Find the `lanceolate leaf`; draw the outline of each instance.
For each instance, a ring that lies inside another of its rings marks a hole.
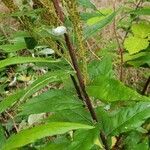
[[[23,90],[23,89],[19,91],[14,94],[9,96],[2,100],[2,102],[0,102],[0,113],[4,112],[4,111],[10,107],[16,102],[20,100],[24,100],[36,92],[44,87],[48,84],[54,82],[62,81],[65,77],[71,73],[70,71],[54,71],[56,72],[51,72],[44,75],[40,77],[28,87],[26,88],[28,89]]]
[[[15,52],[26,48],[26,47],[25,43],[14,43],[16,44],[11,44],[1,45],[0,48],[1,49],[6,52]]]
[[[96,141],[99,137],[99,130],[96,128],[88,130],[82,130],[76,131],[73,137],[73,141],[69,141],[68,143],[68,141],[55,143],[51,143],[47,145],[43,148],[39,149],[42,150],[89,150],[93,147],[96,142]]]
[[[61,81],[69,76],[67,75],[69,75],[73,73],[73,71],[67,70],[57,70],[59,71],[50,72],[42,76],[38,79],[32,84],[28,87],[21,99],[23,100],[28,97],[30,96],[37,91],[44,87],[50,83],[57,82],[63,82]]]
[[[90,26],[95,24],[103,20],[109,16],[113,13],[113,10],[108,8],[109,9],[101,9],[96,12],[100,14],[99,16],[94,16],[96,17],[92,16],[94,17],[88,19],[87,21],[87,25],[89,25]]]
[[[8,58],[0,61],[0,68],[1,68],[11,65],[19,64],[26,63],[37,62],[41,62],[56,63],[60,61],[61,60],[50,60],[42,58],[38,58],[28,57],[11,57],[13,58]]]
[[[150,102],[141,102],[143,103],[138,103],[134,105],[136,106],[119,109],[121,110],[113,116],[112,115],[111,122],[111,123],[108,130],[110,131],[106,133],[109,135],[119,135],[121,133],[126,132],[131,130],[135,130],[143,124],[146,119],[150,117]]]
[[[61,111],[69,109],[81,108],[83,104],[82,103],[79,99],[74,96],[73,95],[73,94],[64,90],[50,90],[40,95],[33,98],[22,106],[21,107],[22,110],[21,115],[38,114],[38,113],[49,112],[54,112]]]
[[[35,140],[43,138],[48,136],[52,136],[60,134],[63,134],[71,130],[82,129],[91,129],[95,127],[87,125],[86,125],[74,123],[60,122],[52,122],[54,123],[50,123],[42,125],[37,126],[30,129],[27,129],[22,131],[17,134],[12,136],[7,140],[5,145],[3,146],[2,150],[8,150],[16,148],[21,147],[30,143],[34,142]]]
[[[137,93],[137,92],[124,85],[124,84],[117,80],[107,77],[101,76],[94,80],[93,83],[87,87],[87,89],[90,95],[101,100],[106,102],[121,101],[150,101],[150,99]]]
[[[91,18],[96,17],[104,16],[100,13],[98,12],[94,12],[96,13],[93,12],[91,13],[81,13],[80,16],[82,20],[86,21]]]
[[[85,27],[84,35],[85,39],[89,38],[90,37],[94,34],[99,31],[108,24],[112,21],[116,14],[116,12],[113,13],[104,19],[100,21],[93,25],[89,26],[86,28]]]

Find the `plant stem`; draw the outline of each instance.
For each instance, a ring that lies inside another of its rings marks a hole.
[[[125,40],[128,35],[132,25],[132,22],[135,21],[135,18],[133,18],[130,23],[130,25],[127,29],[122,43],[124,43]],[[143,0],[139,0],[139,1],[136,5],[135,10],[137,10],[140,6],[141,4],[142,6]],[[130,16],[131,16],[131,15],[130,14]]]
[[[97,121],[97,118],[93,108],[90,100],[88,94],[87,94],[85,89],[84,80],[83,80],[81,72],[79,68],[76,56],[74,49],[70,41],[69,36],[65,33],[64,35],[66,43],[67,48],[68,48],[71,59],[74,69],[76,72],[79,84],[84,98],[85,98],[85,102],[90,112],[93,119],[93,120]]]
[[[145,95],[146,92],[150,83],[150,76],[147,80],[141,93],[143,95]]]
[[[62,11],[59,5],[60,4],[60,0],[52,0],[53,4],[54,4],[55,10],[61,22],[64,23],[64,16]]]
[[[71,78],[75,88],[78,95],[78,98],[82,100],[83,100],[82,94],[77,82],[74,76],[72,75],[70,75]]]
[[[68,48],[69,54],[71,58],[72,64],[74,68],[74,69],[76,72],[77,77],[81,91],[82,94],[84,98],[84,100],[89,111],[94,121],[98,122],[98,120],[95,112],[89,97],[85,89],[85,85],[84,82],[80,69],[78,65],[76,54],[73,46],[67,33],[65,33],[64,36],[67,48]],[[64,16],[60,6],[59,7],[60,1],[58,0],[52,0],[58,16],[62,23],[64,22]],[[100,135],[101,139],[104,146],[106,150],[109,150],[109,147],[107,143],[106,137],[102,131],[101,130]]]
[[[90,100],[85,90],[84,80],[83,80],[81,72],[79,68],[77,60],[75,51],[72,44],[71,44],[68,34],[65,33],[64,36],[66,44],[67,47],[71,58],[72,64],[74,68],[74,69],[76,72],[80,87],[82,91],[82,93],[85,99],[85,101],[90,112],[93,119],[93,120],[97,121],[97,118],[93,108]],[[57,15],[59,16],[60,20],[63,24],[64,21],[64,18],[63,13],[60,6],[59,7],[60,1],[58,0],[53,0],[53,3],[56,10]]]
[[[113,23],[114,33],[117,43],[119,51],[120,57],[120,78],[119,76],[121,82],[122,80],[123,82],[123,62],[124,64],[123,55],[123,49],[119,40],[116,29],[116,18],[115,16]],[[116,0],[115,0],[113,4],[114,13],[116,10]]]

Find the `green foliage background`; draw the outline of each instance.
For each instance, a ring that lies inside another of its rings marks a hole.
[[[127,82],[119,79],[119,75],[125,77],[125,70],[131,68],[137,70],[141,69],[148,70],[143,76],[141,80],[144,87],[144,82],[143,78],[149,78],[150,56],[149,46],[150,34],[150,23],[148,17],[150,10],[147,6],[148,1],[139,1],[129,0],[122,6],[114,9],[110,8],[97,8],[95,4],[89,0],[69,0],[60,1],[65,18],[63,24],[59,19],[51,0],[39,0],[30,2],[25,0],[21,4],[17,4],[10,0],[1,0],[9,8],[9,13],[0,13],[0,19],[2,22],[0,28],[0,111],[0,150],[4,150],[19,149],[24,150],[28,149],[47,150],[93,150],[106,149],[103,139],[99,135],[104,132],[108,147],[108,149],[117,150],[123,149],[128,150],[149,149],[150,117],[150,106],[149,89],[140,94],[142,89],[135,88],[130,84],[126,84]],[[98,121],[93,120],[84,99],[80,97],[70,77],[74,77],[78,85],[78,79],[76,75],[76,71],[73,67],[65,40],[63,34],[59,36],[55,35],[53,30],[61,26],[65,26],[77,58],[77,64],[82,73],[85,84],[85,89],[90,98],[93,110],[96,114]],[[3,21],[9,19],[13,19],[18,25],[14,32],[11,27],[4,27]],[[115,36],[105,40],[105,30],[112,24]],[[119,37],[121,31],[123,36]]]

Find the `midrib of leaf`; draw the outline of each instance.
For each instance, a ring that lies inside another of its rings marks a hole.
[[[93,129],[94,127],[95,126],[91,126],[84,124],[75,123],[65,122],[51,122],[53,123],[42,124],[44,125],[39,125],[30,129],[26,129],[21,131],[15,135],[13,135],[9,138],[7,139],[6,143],[2,148],[2,150],[6,150],[15,149],[26,145],[35,141],[36,140],[49,136],[57,135],[59,134],[63,134],[71,130],[84,129]]]
[[[20,101],[23,101],[26,97],[28,95],[28,93],[30,93],[31,91],[34,90],[34,88],[38,87],[39,85],[42,85],[42,83],[43,83],[51,78],[54,78],[54,77],[50,77],[45,79],[45,80],[43,80],[43,81],[38,83],[38,84],[37,84],[30,89],[28,90],[27,91],[21,99]],[[56,77],[55,78],[56,78]]]
[[[51,99],[50,97],[50,99],[46,99],[42,101],[32,102],[34,103],[26,104],[28,105],[24,107],[26,107],[31,106],[37,103],[39,104]],[[80,103],[76,103],[72,101],[71,101],[67,100],[69,101],[58,103],[56,104],[75,104],[78,105],[76,104],[81,105]],[[52,100],[52,104],[56,103]],[[53,99],[55,98],[51,98]],[[57,97],[56,96],[56,98],[57,98]]]
[[[87,118],[81,114],[78,113],[73,110],[69,110],[80,116],[91,124],[91,121]]]
[[[35,88],[43,84],[44,82],[49,81],[50,79],[53,79],[53,81],[52,82],[58,81],[58,78],[60,75],[50,76],[50,77],[48,77],[44,80],[42,82],[37,83],[37,84],[28,90],[28,89],[24,96],[21,99],[22,102],[26,97],[28,95],[28,93],[30,93],[31,91],[34,90]],[[69,71],[66,72],[66,76],[69,73]],[[71,73],[71,71],[70,72]],[[64,73],[65,74],[65,73]],[[61,74],[62,75],[62,74]],[[36,81],[35,82],[36,82]]]
[[[24,63],[39,62],[55,63],[60,62],[60,60],[50,60],[38,57],[39,58],[27,57],[11,57],[13,58],[8,58],[0,61],[0,68],[7,67],[5,66],[20,64]]]
[[[73,107],[71,108],[74,109],[81,108],[82,105],[78,103],[70,102],[69,101],[67,102],[58,103],[56,104],[55,102],[50,104],[50,106],[54,106],[55,103],[58,107],[58,104],[63,105],[67,104],[65,105],[68,107],[67,105],[70,104],[68,105],[73,104],[75,105],[69,107]],[[30,109],[28,113],[28,109],[26,112],[26,108],[30,107],[31,106],[33,105],[32,104],[35,105],[33,103],[31,104],[26,106],[24,108],[23,106],[22,112],[18,115],[22,115],[27,114],[27,115],[32,114],[31,111]],[[72,109],[64,108],[58,108],[60,109],[56,108],[56,110],[48,111],[50,112],[54,112],[66,110],[70,110]],[[42,101],[41,102],[37,102],[39,105],[41,103],[42,105]],[[41,112],[40,110],[40,113],[44,112],[48,112],[47,111],[43,111]],[[34,109],[34,105],[33,107]]]
[[[143,112],[149,108],[149,105],[148,108],[145,109],[137,113],[134,114],[136,115],[134,115],[128,119],[124,122],[122,123],[111,131],[111,132],[107,134],[110,135],[115,131],[122,126],[124,126],[124,124],[128,123],[126,122],[131,122],[129,121],[135,117],[135,116],[141,114],[139,113]]]
[[[4,112],[4,111],[10,107],[16,102],[20,101],[20,98],[22,102],[25,98],[26,98],[33,94],[32,91],[38,87],[38,86],[43,84],[44,82],[49,81],[48,83],[53,82],[60,80],[62,79],[62,77],[62,76],[73,73],[72,71],[67,70],[66,72],[62,74],[61,72],[57,71],[51,74],[50,72],[48,76],[48,74],[45,74],[45,76],[39,77],[40,82],[39,80],[38,82],[40,83],[36,83],[38,79],[34,81],[36,82],[35,83],[33,82],[34,85],[30,84],[32,85],[30,86],[25,90],[21,90],[13,94],[8,97],[7,97],[1,102],[0,103],[0,113]],[[51,78],[56,79],[56,80],[50,81],[48,80]],[[40,88],[35,91],[37,91],[41,89],[42,88],[44,87],[40,87]],[[57,80],[58,77],[59,76],[59,78],[61,75],[61,78],[60,78]],[[42,85],[45,86],[45,85],[46,84]],[[23,98],[22,96],[23,94]],[[59,72],[59,75],[58,74]],[[43,79],[44,78],[46,79]],[[16,98],[13,98],[14,97]]]

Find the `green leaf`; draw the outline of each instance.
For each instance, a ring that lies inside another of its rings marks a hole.
[[[81,7],[89,8],[96,9],[95,5],[89,0],[77,0],[79,5],[83,6]]]
[[[131,28],[132,32],[133,32],[134,36],[139,36],[137,37],[145,38],[149,36],[150,36],[150,24],[142,23],[138,23],[140,24],[133,24]]]
[[[86,21],[91,18],[96,17],[104,16],[100,13],[98,12],[87,13],[89,12],[84,12],[80,14],[80,16],[82,20]]]
[[[63,134],[71,130],[82,129],[91,129],[95,127],[87,125],[74,123],[60,122],[52,122],[54,123],[49,123],[42,125],[37,126],[30,129],[27,129],[22,131],[15,135],[12,135],[6,142],[2,149],[3,150],[10,150],[16,148],[18,148],[33,142],[37,140],[48,136],[52,136],[60,134]]]
[[[22,101],[26,99],[33,94],[47,85],[47,84],[55,82],[61,81],[67,77],[65,76],[67,76],[71,73],[73,72],[69,71],[65,70],[67,71],[62,70],[64,71],[57,71],[48,73],[40,77],[28,87],[26,88],[28,89],[23,90],[23,89],[9,96],[2,100],[2,102],[0,102],[0,113],[4,112],[4,111],[10,107],[16,102],[20,100]]]
[[[127,50],[128,50],[129,54],[133,54],[137,53],[142,50],[146,49],[149,45],[148,39],[144,39],[137,37],[133,36],[129,36],[129,37],[125,39],[124,46]]]
[[[57,70],[59,71],[50,72],[42,76],[38,79],[25,90],[25,94],[23,96],[22,94],[21,100],[23,100],[27,98],[33,94],[37,91],[41,89],[50,83],[57,82],[62,82],[62,80],[66,79],[68,76],[69,75],[72,73],[73,73],[73,71],[67,70]]]
[[[71,142],[72,141],[58,142],[52,143],[52,142],[44,147],[44,148],[39,149],[42,150],[89,150],[93,147],[96,142],[97,138],[98,140],[99,133],[99,129],[97,128],[93,128],[95,129],[85,130],[80,130],[76,131],[74,135],[73,136],[73,141]]]
[[[3,128],[1,124],[0,125],[0,150],[4,144],[5,144],[6,140],[5,134]]]
[[[111,56],[108,56],[108,55],[102,58],[104,59],[101,60],[95,60],[89,63],[88,67],[88,71],[90,79],[93,80],[99,76],[105,76],[109,77],[112,76],[113,72],[112,74],[112,60]]]
[[[150,52],[141,52],[139,53],[138,53],[134,55],[126,55],[125,54],[124,59],[127,63],[128,64],[133,65],[135,67],[139,67],[146,64],[146,66],[147,64],[149,68],[150,64]]]
[[[89,18],[87,21],[87,25],[90,26],[94,25],[103,20],[105,17],[100,16],[102,17],[97,16],[95,17]]]
[[[56,63],[60,61],[61,60],[50,60],[42,58],[38,58],[28,57],[11,57],[13,58],[8,58],[0,61],[0,68],[6,67],[10,65],[20,64],[25,63],[37,62],[41,62]]]
[[[9,13],[7,17],[24,17],[25,16],[30,17],[35,16],[40,13],[45,9],[43,8],[38,8],[34,10],[21,10],[13,12],[10,14]]]
[[[16,33],[12,35],[12,38],[14,39],[11,40],[12,44],[10,44],[0,45],[0,49],[1,49],[6,52],[8,53],[13,52],[15,52],[23,49],[27,49],[28,47],[28,46],[25,41],[25,40],[29,35],[28,36],[26,32],[16,32]],[[32,43],[33,45],[33,42]]]
[[[93,17],[88,19],[87,21],[87,25],[89,25],[90,26],[95,24],[101,21],[106,18],[113,13],[112,9],[102,9],[99,11],[96,12],[100,14],[99,16],[93,16]]]
[[[133,55],[131,55],[128,53],[124,54],[124,61],[130,61],[138,58],[142,56],[149,55],[149,53],[147,52],[141,52]]]
[[[35,47],[38,43],[33,37],[24,37],[26,45],[28,49],[34,49]]]
[[[88,110],[83,107],[82,108],[72,109],[65,110],[56,112],[47,119],[47,122],[75,122],[80,123],[87,124],[91,125],[92,123],[92,119],[90,114]]]
[[[101,76],[94,80],[87,88],[89,95],[99,99],[106,102],[121,101],[149,101],[150,99],[137,93],[137,92],[126,86],[118,80],[112,79],[108,77]]]
[[[84,35],[85,39],[89,38],[90,37],[94,34],[100,30],[104,27],[111,22],[116,15],[116,12],[113,13],[104,19],[100,21],[93,25],[86,27],[84,31]]]
[[[19,42],[21,43],[10,44],[0,45],[0,49],[1,49],[6,52],[8,53],[11,52],[15,52],[26,48],[26,44],[24,43]]]
[[[98,128],[94,128],[94,129],[84,131],[80,131],[80,130],[75,132],[74,139],[72,143],[68,146],[68,150],[89,150],[93,147],[96,142],[96,141],[99,137],[99,132]]]
[[[150,15],[150,8],[141,8],[130,12],[131,14],[142,15]]]
[[[44,147],[40,148],[40,150],[66,150],[66,149],[70,143],[64,142],[66,143],[52,143],[48,144]]]
[[[105,110],[104,109],[104,108],[100,106],[95,109],[97,116],[100,128],[101,131],[102,129],[105,134],[109,133],[109,132],[111,129],[111,127],[110,127],[112,123],[111,120],[110,114]]]
[[[149,150],[149,144],[148,137],[145,136],[145,138],[141,133],[137,132],[133,131],[135,132],[130,132],[124,140],[124,146],[126,150],[132,150],[130,149],[135,150],[142,150],[140,149],[145,150]]]
[[[132,65],[136,67],[140,67],[141,66],[146,65],[148,66],[143,66],[149,68],[150,66],[150,55],[148,52],[148,55],[145,55],[131,61],[128,61],[128,64]]]
[[[108,135],[119,135],[121,133],[126,132],[132,130],[136,130],[136,128],[140,127],[144,122],[144,121],[150,117],[150,102],[141,102],[143,103],[139,103],[135,104],[135,106],[125,108],[121,108],[118,113],[115,114],[111,119],[111,123],[109,129]]]
[[[57,90],[50,90],[31,99],[26,103],[21,106],[21,110],[22,110],[20,114],[21,115],[37,114],[45,112],[54,112],[61,111],[69,109],[74,109],[78,108],[83,107],[83,106],[82,102],[71,93],[64,90],[60,90],[61,89]]]
[[[22,95],[23,93],[24,95],[24,91],[19,91],[7,97],[0,102],[0,113],[4,112],[4,111],[10,107],[16,102],[19,100]]]

